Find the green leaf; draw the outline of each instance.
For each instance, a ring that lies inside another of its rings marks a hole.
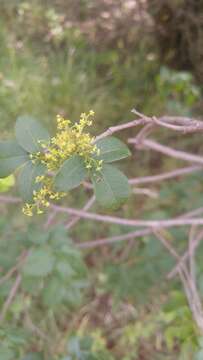
[[[78,155],[74,155],[69,159],[65,161],[60,169],[56,175],[54,185],[55,183],[55,189],[58,191],[62,191],[66,192],[79,186],[81,182],[85,179],[87,173],[83,159],[79,156]]]
[[[14,186],[15,182],[15,177],[13,175],[9,175],[8,177],[1,179],[0,180],[0,192],[5,192],[9,190],[10,188]]]
[[[110,136],[99,140],[95,143],[100,151],[100,155],[96,157],[98,158],[96,159],[102,160],[107,163],[108,163],[123,159],[127,157],[131,154],[130,151],[126,145],[121,141],[115,137]]]
[[[48,248],[43,248],[45,249],[36,249],[32,250],[23,267],[23,273],[28,276],[44,277],[45,276],[52,272],[54,266],[55,260],[54,256]]]
[[[50,233],[46,229],[46,231],[37,227],[36,224],[31,223],[28,227],[26,233],[26,243],[29,244],[28,247],[31,244],[43,245],[48,241]]]
[[[47,141],[49,141],[50,137],[48,131],[44,128],[42,124],[35,119],[31,117],[27,116],[22,116],[17,119],[15,129],[16,138],[19,144],[27,151],[31,153],[37,152],[42,150],[42,149],[39,143],[40,140]]]
[[[53,306],[53,307],[63,302],[64,297],[66,289],[66,285],[60,281],[60,279],[56,277],[53,278],[48,280],[46,285],[44,288],[42,293],[43,303],[48,306]]]
[[[49,234],[49,242],[52,248],[55,249],[59,250],[64,245],[71,244],[71,246],[73,246],[70,238],[69,237],[67,230],[64,226],[60,225],[55,225],[51,230]]]
[[[69,339],[68,344],[68,352],[75,358],[79,360],[85,360],[89,359],[93,360],[95,358],[92,356],[92,352],[93,340],[90,336],[85,336],[81,338],[80,338],[77,336],[73,336]]]
[[[30,161],[23,166],[23,167],[18,177],[18,181],[17,182],[20,195],[25,202],[31,203],[33,199],[33,191],[35,191],[39,190],[42,185],[40,184],[42,183],[36,183],[36,177],[44,174],[46,170],[45,166],[39,163],[38,164],[34,164]]]
[[[27,274],[24,274],[23,278],[22,276],[22,289],[28,293],[32,295],[37,296],[40,292],[42,288],[43,284],[43,280],[41,277],[31,276],[27,276]]]
[[[17,327],[15,328],[8,328],[8,330],[6,332],[7,337],[10,343],[14,346],[14,345],[18,346],[22,345],[21,346],[26,344],[28,340],[30,333],[26,331],[23,329]]]
[[[67,280],[75,275],[75,272],[71,265],[66,261],[68,260],[64,261],[62,260],[56,265],[56,269],[61,277],[67,279]]]
[[[24,149],[15,141],[2,141],[4,142],[0,142],[0,178],[3,178],[8,176],[14,172],[15,170],[29,159],[28,153],[24,151]]]
[[[130,194],[130,189],[127,178],[122,172],[110,165],[104,165],[99,175],[94,174],[92,178],[95,193],[97,201],[104,207],[115,208],[117,207],[126,201]]]

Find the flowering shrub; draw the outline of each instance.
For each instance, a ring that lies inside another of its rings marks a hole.
[[[108,164],[121,159],[127,157],[130,153],[126,145],[116,138],[111,136],[103,138],[96,139],[89,134],[85,129],[93,124],[91,118],[95,113],[91,110],[88,114],[82,113],[79,122],[73,123],[69,120],[65,119],[59,115],[57,117],[57,131],[55,136],[51,137],[46,129],[35,119],[28,117],[21,117],[17,119],[15,131],[16,136],[16,140],[12,141],[5,141],[0,143],[0,177],[5,177],[11,174],[19,167],[20,171],[18,178],[18,185],[19,191],[25,203],[23,210],[24,214],[31,216],[35,213],[39,214],[43,213],[45,207],[50,207],[50,200],[58,200],[65,196],[67,192],[77,187],[87,178],[92,181],[96,198],[101,205],[109,207],[116,207],[126,200],[130,192],[128,181],[124,174],[117,169]]]
[[[94,336],[86,337],[87,328],[86,313],[98,313],[103,322],[102,306],[93,300],[79,312],[76,324],[80,324],[80,328],[67,340],[67,329],[61,309],[65,309],[70,320],[70,310],[80,304],[86,289],[89,295],[95,289],[90,289],[89,274],[86,270],[99,259],[88,255],[83,260],[79,248],[85,249],[110,245],[122,241],[128,241],[125,247],[117,245],[111,252],[103,252],[111,261],[107,260],[99,275],[91,274],[93,282],[99,282],[99,290],[105,310],[112,306],[112,298],[124,301],[131,298],[138,304],[154,286],[159,285],[160,292],[165,289],[166,279],[172,279],[177,275],[183,287],[185,296],[175,296],[175,305],[169,303],[160,317],[150,317],[149,326],[145,326],[143,318],[135,324],[126,327],[124,336],[119,339],[124,356],[123,344],[132,347],[133,358],[138,358],[142,339],[150,339],[155,335],[157,339],[163,334],[156,350],[173,351],[177,343],[180,348],[180,360],[190,351],[198,360],[202,355],[201,341],[203,332],[202,299],[202,266],[201,243],[203,235],[202,226],[202,207],[189,209],[188,203],[194,204],[195,196],[199,207],[203,159],[200,155],[172,148],[153,140],[150,136],[159,128],[181,133],[194,133],[203,131],[203,121],[177,116],[149,117],[132,110],[139,118],[123,124],[111,127],[94,139],[86,129],[91,123],[92,111],[81,115],[79,122],[73,123],[59,116],[57,118],[57,131],[55,136],[50,136],[47,130],[35,119],[28,117],[21,117],[17,119],[15,130],[16,140],[0,142],[0,176],[7,184],[8,178],[19,168],[17,182],[20,194],[25,202],[23,212],[31,217],[35,213],[42,213],[48,206],[51,210],[42,229],[32,224],[23,233],[15,230],[14,242],[7,241],[11,236],[10,229],[1,240],[0,267],[4,273],[0,280],[0,300],[2,307],[0,314],[0,325],[4,323],[4,319],[13,317],[12,329],[7,330],[0,326],[0,358],[8,360],[25,356],[24,360],[29,358],[63,360],[68,348],[68,359],[81,358],[110,359],[108,344],[104,341],[100,332],[94,332]],[[174,197],[181,200],[174,210],[170,208],[170,218],[165,206],[171,203],[163,202],[161,188],[158,206],[153,215],[147,218],[128,218],[110,215],[89,211],[95,200],[104,207],[116,208],[125,201],[130,193],[129,184],[133,186],[133,193],[146,195],[151,198],[157,198],[158,194],[154,190],[135,186],[160,182],[196,172],[201,174],[190,183],[191,192],[183,181],[171,184],[167,191],[172,194],[172,206],[174,205]],[[119,131],[140,126],[142,128],[128,141],[137,151],[146,149],[193,164],[164,173],[127,179],[122,172],[110,164],[129,155],[127,146],[111,135]],[[81,218],[111,224],[114,236],[98,238],[86,241],[85,232],[78,240],[77,232],[73,233],[74,243],[69,239],[68,232]],[[51,200],[58,200],[80,184],[94,191],[95,196],[91,196],[81,209],[51,204]],[[18,337],[10,335],[19,323],[45,341],[32,343],[23,336]],[[58,212],[71,215],[62,227],[54,226]],[[1,200],[7,203],[17,203],[22,200],[17,197],[1,195]],[[57,325],[58,337],[50,332],[50,319],[54,319],[54,334]],[[110,329],[120,319],[113,316],[110,320]],[[1,221],[0,226],[1,232],[8,224]],[[93,314],[90,325],[95,328],[95,319]],[[119,354],[121,349],[114,346],[114,353]],[[35,316],[34,321],[39,327],[32,323],[32,315]],[[121,227],[134,230],[123,231]],[[182,208],[182,197],[186,206]],[[130,306],[128,310],[132,319],[132,314]],[[140,238],[139,243],[133,240]]]

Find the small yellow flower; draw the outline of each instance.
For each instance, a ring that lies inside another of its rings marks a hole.
[[[38,207],[37,212],[38,215],[43,214],[43,210],[42,210],[39,208]]]
[[[33,216],[33,205],[26,203],[23,208],[22,211],[25,215],[30,216],[30,217]]]
[[[42,182],[44,180],[44,176],[37,176],[35,180],[36,183]]]

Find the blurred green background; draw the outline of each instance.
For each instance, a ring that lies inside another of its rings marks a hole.
[[[134,119],[131,109],[135,108],[147,115],[160,115],[201,116],[203,107],[202,82],[203,78],[202,51],[203,20],[203,1],[171,0],[162,1],[158,0],[0,0],[0,124],[1,140],[11,137],[17,116],[26,114],[34,116],[54,130],[56,114],[61,114],[76,121],[81,113],[93,109],[95,113],[93,132],[97,134],[114,125]],[[129,229],[83,221],[67,235],[59,224],[67,221],[67,216],[61,215],[56,217],[55,226],[50,232],[42,230],[47,215],[29,220],[22,215],[20,206],[0,203],[0,269],[2,277],[12,269],[23,252],[33,252],[33,260],[13,272],[6,281],[0,282],[0,304],[4,317],[0,325],[0,360],[108,360],[114,359],[135,360],[182,360],[203,359],[203,341],[194,324],[179,281],[166,284],[164,276],[173,266],[173,261],[158,242],[152,237],[79,252],[69,237],[81,242],[121,234]],[[120,211],[107,213],[122,216],[145,218],[166,218],[202,205],[201,193],[203,189],[200,172],[187,178],[154,185],[151,190],[158,192],[158,197],[154,199],[136,194]],[[170,170],[181,164],[175,160],[160,158],[159,154],[137,153],[121,166],[131,178]],[[158,133],[159,140],[178,148],[199,152],[203,149],[200,135],[181,137],[171,132],[163,131]],[[65,201],[69,206],[82,207],[90,193],[81,189],[71,193]],[[179,229],[170,233],[172,241],[178,240],[179,249],[184,250],[188,231]],[[5,304],[19,272],[22,276],[22,281],[13,301],[5,312]],[[0,183],[1,193],[17,195],[15,184],[11,178],[9,184]],[[198,268],[198,284],[203,295],[203,283],[200,246]],[[52,267],[53,258],[58,269]],[[94,211],[101,210],[95,206]]]

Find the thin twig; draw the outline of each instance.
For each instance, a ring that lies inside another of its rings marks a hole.
[[[190,232],[189,232],[188,249],[189,259],[190,275],[193,280],[194,283],[195,281],[196,276],[195,273],[195,261],[194,256],[195,258],[195,253],[196,245],[195,247],[196,231],[196,226],[191,226]]]
[[[176,265],[170,272],[167,276],[168,279],[172,279],[177,273],[179,268],[180,268],[182,262],[184,262],[188,259],[189,255],[189,251],[187,250],[182,256],[180,259],[180,262],[176,264]],[[203,230],[201,230],[197,235],[195,239],[194,246],[197,247],[202,239],[203,237]]]
[[[146,121],[142,119],[140,119],[131,121],[130,122],[115,126],[109,128],[104,132],[95,138],[95,142],[105,137],[110,136],[119,131],[121,131],[129,128],[134,127],[145,124],[146,122]]]
[[[10,306],[13,301],[18,290],[20,286],[21,282],[21,274],[18,274],[14,283],[11,289],[6,301],[3,306],[0,316],[0,324],[3,321]]]
[[[145,139],[142,143],[142,146],[153,150],[161,153],[168,156],[178,159],[194,163],[201,164],[202,166],[203,162],[203,157],[201,156],[196,155],[192,154],[182,151],[176,150],[149,139]],[[130,138],[128,141],[129,143],[137,145],[137,141],[136,138]],[[140,143],[139,146],[140,148]]]
[[[92,213],[82,210],[75,209],[73,208],[56,205],[51,205],[51,208],[55,209],[58,212],[66,213],[79,216],[82,218],[96,221],[109,223],[116,224],[124,226],[139,227],[171,227],[175,226],[176,227],[188,225],[203,225],[203,218],[184,218],[183,216],[176,218],[169,219],[163,220],[148,220],[126,219],[117,217]]]
[[[33,323],[31,318],[27,310],[25,312],[25,318],[28,328],[35,334],[39,337],[49,342],[50,342],[50,340],[39,327],[34,324]]]
[[[134,179],[130,179],[129,182],[129,183],[133,185],[144,184],[148,183],[159,182],[163,180],[171,179],[177,177],[189,174],[200,171],[203,171],[203,167],[201,166],[190,166],[182,168],[181,168],[168,172],[161,174],[151,176],[139,177]]]
[[[116,236],[104,238],[99,239],[82,243],[78,243],[77,245],[81,248],[91,248],[100,246],[105,245],[110,245],[117,242],[130,240],[134,238],[147,236],[153,233],[153,229],[144,229],[142,230],[138,230],[130,232],[126,234],[123,234]],[[203,208],[199,208],[181,215],[180,218],[189,218],[194,216],[192,215],[197,215],[194,213],[201,213],[203,212]],[[203,236],[203,230],[202,232],[202,238]]]
[[[136,143],[136,146],[138,149],[140,144],[142,147],[143,142],[148,136],[152,131],[154,128],[154,124],[150,123],[149,123],[145,125],[138,133],[134,139],[135,139]]]
[[[154,118],[154,122],[158,125],[162,127],[164,127],[168,129],[180,132],[187,133],[191,133],[199,131],[203,131],[203,123],[199,121],[196,120],[196,124],[193,120],[191,125],[185,125],[187,126],[181,125],[176,125],[170,124],[166,122],[167,120],[167,116],[164,121],[161,119]]]
[[[72,208],[56,205],[51,205],[50,207],[60,213],[61,212],[67,213],[73,215],[79,216],[81,218],[98,221],[116,224],[125,226],[140,227],[166,227],[190,225],[203,225],[203,218],[190,218],[186,217],[187,213],[173,219],[159,220],[145,220],[127,219],[111,216],[106,215],[102,215]],[[1,196],[0,201],[11,202],[12,204],[12,198],[5,197]],[[19,202],[22,200],[19,198],[14,198],[15,202]],[[199,212],[199,209],[202,213],[202,208],[194,210]]]
[[[150,122],[169,129],[171,130],[178,131],[185,133],[190,132],[194,132],[203,131],[203,121],[186,117],[172,116],[163,116],[159,118],[153,116],[151,117],[145,115],[139,112],[135,109],[133,109],[132,112],[142,119],[143,121],[144,119],[147,123],[151,123]]]
[[[77,224],[81,217],[80,216],[76,216],[68,222],[65,226],[66,229],[69,229]],[[95,201],[95,196],[93,195],[88,201],[83,208],[84,211],[86,211],[90,209],[94,203]]]
[[[132,192],[137,195],[137,194],[140,195],[145,195],[151,198],[158,198],[159,196],[158,192],[147,188],[133,188]]]
[[[97,247],[105,245],[110,245],[117,242],[124,241],[137,238],[139,237],[143,237],[151,234],[151,229],[145,229],[143,230],[139,230],[116,236],[98,239],[97,240],[89,241],[81,243],[78,243],[77,246],[81,248],[90,248]]]
[[[17,264],[10,269],[4,276],[0,278],[0,286],[11,277],[12,277],[13,274],[20,268],[21,268],[22,265],[27,257],[29,253],[28,251],[23,251],[19,258],[17,260]]]
[[[164,180],[175,178],[181,176],[188,175],[195,172],[203,171],[203,166],[199,166],[197,165],[195,166],[189,166],[170,171],[171,172],[164,172],[166,173],[156,175],[133,178],[129,179],[129,184],[132,185],[138,185],[145,184],[149,183],[160,182]],[[90,183],[84,180],[83,185],[86,189],[93,189],[93,185]]]
[[[48,216],[46,223],[44,224],[44,228],[45,230],[49,228],[52,224],[55,218],[57,213],[56,211],[52,211]]]
[[[191,311],[193,315],[195,321],[202,333],[203,331],[203,323],[202,308],[201,303],[194,279],[192,279],[190,275],[184,262],[180,263],[180,258],[176,251],[172,246],[165,238],[162,233],[160,233],[157,228],[154,232],[155,235],[174,258],[181,264],[178,270],[179,276],[183,285]]]

